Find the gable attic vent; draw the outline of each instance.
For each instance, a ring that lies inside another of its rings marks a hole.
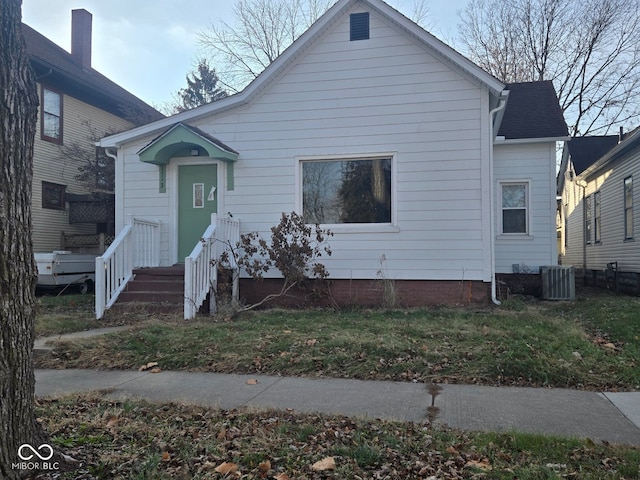
[[[369,12],[364,12],[360,13],[352,13],[350,16],[350,41],[365,40],[370,38],[369,17]]]

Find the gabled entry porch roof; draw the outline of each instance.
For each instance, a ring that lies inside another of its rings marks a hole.
[[[137,152],[141,161],[158,165],[167,165],[174,156],[191,156],[193,150],[198,150],[198,154],[227,162],[233,162],[237,160],[239,154],[233,149],[217,139],[194,127],[179,122],[172,126],[153,140],[139,151]]]

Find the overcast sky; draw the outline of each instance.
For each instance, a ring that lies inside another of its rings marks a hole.
[[[185,77],[195,66],[198,56],[196,33],[207,29],[211,23],[221,19],[233,24],[233,0],[23,0],[23,21],[66,50],[70,50],[71,9],[84,8],[93,14],[92,66],[101,73],[153,106],[161,106],[172,99],[172,94],[186,85]],[[458,10],[462,9],[468,0],[427,0],[433,33],[445,40],[455,37]],[[414,0],[386,0],[389,4],[410,16]]]

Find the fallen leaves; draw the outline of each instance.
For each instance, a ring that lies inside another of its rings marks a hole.
[[[336,467],[336,465],[334,457],[326,457],[314,463],[310,468],[314,471],[319,471],[334,470]]]
[[[224,476],[235,473],[238,471],[238,465],[234,463],[230,462],[223,462],[214,469],[217,473],[219,473]]]
[[[150,373],[160,373],[161,371],[158,362],[149,362],[145,364],[144,364],[139,367],[138,371],[150,371]]]
[[[264,461],[259,463],[258,467],[259,473],[260,478],[266,478],[271,470],[271,463],[268,459]]]
[[[513,472],[522,467],[544,469],[532,471],[531,478],[540,478],[550,467],[564,478],[603,478],[625,465],[627,451],[618,446],[611,448],[589,441],[568,446],[550,439],[540,449],[536,440],[533,450],[524,456],[510,434],[497,436],[491,444],[483,434],[467,433],[421,422],[408,423],[326,416],[316,414],[304,415],[290,410],[271,411],[224,410],[177,404],[160,405],[143,402],[110,400],[96,397],[73,396],[68,399],[39,399],[37,414],[48,431],[61,440],[57,452],[75,459],[75,463],[65,462],[78,471],[69,477],[91,480],[98,478],[84,473],[88,470],[103,472],[102,478],[112,478],[117,470],[118,478],[133,478],[150,465],[150,459],[156,459],[148,478],[272,479],[277,480],[335,478],[413,478],[447,480],[459,480],[465,478],[513,478]],[[547,452],[553,446],[563,460],[563,464],[548,464]]]
[[[111,415],[107,417],[107,421],[106,424],[107,428],[111,429],[117,426],[119,422],[119,417],[112,415]]]
[[[482,458],[484,459],[471,459],[466,462],[465,467],[470,467],[475,468],[486,471],[492,470],[492,466],[487,458]]]
[[[612,352],[622,351],[623,344],[619,344],[613,343],[610,339],[605,336],[597,336],[593,339],[593,343],[601,347],[607,351]]]

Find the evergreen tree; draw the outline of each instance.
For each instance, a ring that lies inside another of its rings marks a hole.
[[[175,106],[177,112],[181,112],[187,110],[216,101],[227,96],[227,92],[221,87],[218,77],[214,69],[210,68],[207,59],[200,59],[197,70],[186,76],[187,87],[178,91],[178,99],[179,103]]]

